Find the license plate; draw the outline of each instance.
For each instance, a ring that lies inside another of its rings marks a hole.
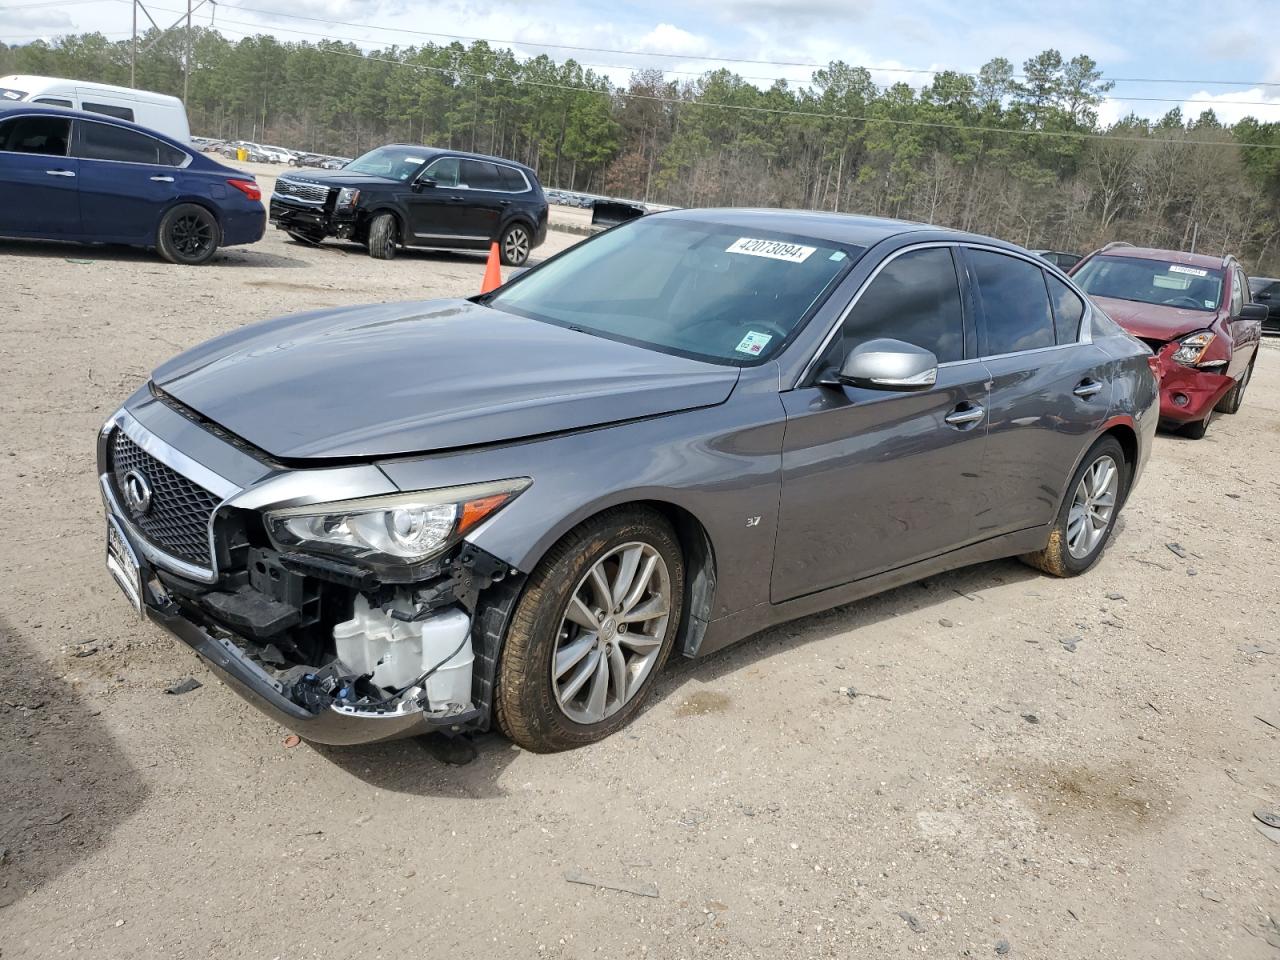
[[[142,611],[142,587],[138,559],[115,518],[108,513],[107,519],[106,551],[106,567],[141,617]]]

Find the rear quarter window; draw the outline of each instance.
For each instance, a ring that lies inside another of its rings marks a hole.
[[[1045,274],[1053,310],[1056,339],[1059,344],[1078,342],[1081,322],[1085,309],[1083,301],[1069,286],[1051,274]]]

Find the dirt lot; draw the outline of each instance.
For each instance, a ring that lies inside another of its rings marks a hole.
[[[481,739],[473,763],[449,767],[417,740],[354,750],[282,745],[285,733],[220,685],[185,648],[135,619],[103,568],[103,527],[93,464],[93,434],[117,403],[173,352],[242,323],[312,307],[474,292],[483,263],[465,255],[409,253],[388,264],[341,246],[301,247],[272,232],[258,246],[229,250],[208,268],[173,268],[144,253],[0,241],[0,276],[8,307],[0,320],[0,494],[7,525],[0,572],[0,957],[10,958],[598,957],[811,957],[1280,958],[1280,849],[1250,819],[1254,809],[1280,810],[1280,650],[1275,517],[1280,492],[1280,349],[1265,348],[1244,411],[1215,422],[1205,442],[1162,436],[1113,546],[1096,571],[1076,581],[1050,581],[1014,561],[983,565],[772,630],[706,662],[672,664],[648,709],[627,732],[595,747],[557,756],[526,755],[497,735]],[[570,870],[620,885],[656,885],[656,898],[566,882]],[[164,688],[190,675],[204,686],[176,697]],[[543,254],[575,239],[555,233]]]

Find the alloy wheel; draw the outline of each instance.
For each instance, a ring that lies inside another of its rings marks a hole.
[[[1096,460],[1085,472],[1077,485],[1067,519],[1067,545],[1072,558],[1081,559],[1089,557],[1099,545],[1112,521],[1116,510],[1119,480],[1119,470],[1112,456],[1104,455]]]
[[[503,253],[509,263],[518,265],[523,263],[529,254],[530,244],[530,239],[526,230],[520,226],[514,226],[508,231],[503,239]]]
[[[558,630],[551,666],[552,686],[558,706],[569,719],[582,724],[594,724],[616,713],[640,690],[659,656],[672,608],[670,573],[661,554],[648,543],[630,542],[618,546],[592,565],[573,591]]]
[[[214,241],[214,226],[208,219],[195,214],[186,214],[175,219],[170,230],[170,240],[175,250],[187,259],[196,259],[206,252]]]

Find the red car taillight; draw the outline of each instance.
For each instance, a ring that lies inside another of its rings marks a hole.
[[[227,184],[239,190],[249,199],[253,201],[261,201],[261,191],[258,185],[254,181],[235,179],[228,179]]]

